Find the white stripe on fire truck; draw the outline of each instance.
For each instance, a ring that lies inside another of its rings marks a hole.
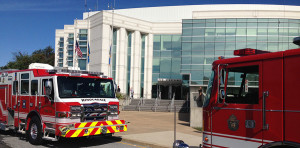
[[[263,143],[259,142],[247,141],[243,140],[235,139],[228,137],[229,138],[225,137],[224,137],[212,135],[212,144],[216,146],[228,147],[232,147],[232,148],[236,147],[237,148],[243,146],[243,148],[249,148],[258,147]]]
[[[21,112],[15,112],[14,117],[16,118],[20,117],[21,118],[26,118],[28,114],[29,113]],[[19,114],[18,115],[18,113],[19,113]]]
[[[54,116],[45,115],[43,115],[41,116],[43,121],[46,122],[51,122],[56,123],[54,122],[59,123],[75,123],[80,122],[80,119],[76,119],[62,118],[56,118],[56,120]]]
[[[213,132],[212,134],[214,135],[218,135],[223,136],[234,138],[245,139],[253,141],[261,142],[263,140],[261,139],[253,138],[238,136],[225,134],[217,133]],[[273,142],[275,141],[267,140],[264,139],[263,141],[269,143]],[[209,135],[211,135],[211,132],[204,131],[203,133]]]
[[[218,140],[222,140],[222,141],[227,143],[231,143],[230,141],[226,141],[228,138],[229,139],[231,139],[235,141],[237,140],[241,142],[245,142],[256,143],[260,144],[262,143],[262,139],[253,138],[238,136],[224,134],[216,133],[213,132],[212,135],[213,145],[217,145],[222,146],[224,145],[220,145],[216,143],[214,143],[215,140],[220,141]],[[210,138],[211,133],[205,131],[203,136],[204,138],[206,135],[210,135],[208,136],[209,140]],[[265,145],[265,143],[270,143],[274,141],[267,140],[263,140]],[[225,141],[224,140],[221,139],[227,139]],[[246,139],[248,140],[243,140]],[[217,139],[214,139],[215,138]]]
[[[7,116],[8,112],[7,114],[7,110],[4,111],[1,101],[0,102],[0,108],[3,116]]]

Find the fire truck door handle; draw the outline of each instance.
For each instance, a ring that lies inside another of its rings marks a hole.
[[[264,130],[268,130],[269,128],[268,124],[266,124],[266,97],[270,96],[269,95],[269,92],[268,91],[264,91],[263,94],[263,111],[262,109],[263,113],[263,128]]]
[[[39,110],[41,107],[41,102],[39,102]]]

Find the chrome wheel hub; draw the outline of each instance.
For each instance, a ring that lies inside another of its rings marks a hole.
[[[34,123],[33,123],[30,130],[30,135],[32,139],[36,139],[37,137],[37,125]]]

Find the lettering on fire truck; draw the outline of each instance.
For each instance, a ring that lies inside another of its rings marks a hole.
[[[240,57],[225,59],[221,58],[213,63],[212,72],[209,82],[206,96],[203,107],[203,147],[216,147],[245,148],[262,147],[266,148],[273,147],[284,147],[295,148],[300,147],[300,93],[300,49],[295,49],[271,53],[247,48],[234,51],[234,55],[239,55]]]
[[[44,140],[50,140],[55,141],[62,137],[70,138],[75,137],[90,136],[104,134],[113,134],[119,132],[123,132],[127,131],[127,125],[124,120],[119,120],[119,101],[115,97],[115,90],[113,80],[103,75],[103,73],[91,72],[75,70],[69,70],[65,68],[56,69],[49,65],[33,63],[28,70],[6,70],[0,71],[0,130],[15,130],[20,133],[25,134],[31,144],[39,144]]]

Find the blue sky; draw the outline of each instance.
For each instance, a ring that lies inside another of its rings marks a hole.
[[[84,6],[85,0],[0,0],[0,66],[5,66],[8,62],[13,60],[13,53],[21,51],[30,54],[35,50],[44,48],[49,45],[54,48],[55,33],[55,29],[63,29],[63,26],[67,24],[73,24],[75,18],[82,19],[82,14],[85,10]],[[116,4],[116,9],[130,8],[145,7],[164,6],[187,5],[212,4],[259,4],[300,5],[300,0],[220,0],[115,0]],[[106,10],[108,3],[113,3],[113,0],[98,0],[98,10]],[[97,0],[87,0],[87,7],[96,10]]]

